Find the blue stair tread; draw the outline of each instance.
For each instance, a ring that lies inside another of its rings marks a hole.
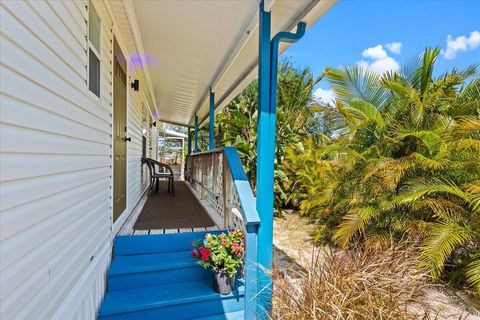
[[[193,241],[197,239],[203,239],[206,233],[218,234],[225,231],[218,231],[206,232],[200,232],[179,233],[171,234],[145,235],[121,236],[116,236],[114,243],[114,256],[137,255],[156,253],[186,251],[191,250]]]
[[[134,273],[164,270],[198,266],[200,268],[196,262],[197,261],[191,257],[191,250],[189,251],[158,253],[139,255],[119,256],[115,257],[112,262],[109,271],[109,276]]]
[[[111,291],[107,292],[102,305],[99,311],[99,316],[104,316],[147,309],[151,309],[174,305],[193,303],[193,302],[217,299],[239,298],[244,296],[244,285],[239,286],[234,292],[228,295],[221,295],[213,291],[211,279],[201,281],[187,282],[167,285],[138,288],[126,290]]]
[[[241,311],[231,312],[223,314],[220,314],[204,317],[192,319],[195,320],[244,320],[244,312],[242,309]]]

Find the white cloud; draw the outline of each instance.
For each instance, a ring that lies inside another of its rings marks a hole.
[[[318,88],[314,93],[314,97],[319,100],[323,101],[325,103],[333,103],[335,100],[335,95],[333,91],[333,90]]]
[[[400,42],[393,42],[385,45],[389,51],[395,54],[400,54],[402,47],[402,43]]]
[[[386,51],[384,50],[383,46],[379,44],[380,45],[366,49],[362,52],[362,56],[366,58],[370,58],[374,60],[386,58],[388,55]]]
[[[394,59],[391,57],[387,57],[385,58],[376,60],[370,63],[363,60],[359,62],[359,65],[370,68],[377,73],[381,75],[387,71],[398,71],[400,67],[399,63]]]
[[[369,68],[379,74],[382,74],[387,71],[397,71],[400,67],[399,63],[393,58],[389,56],[381,44],[377,45],[377,46],[365,49],[362,53],[363,58],[368,58],[372,61],[362,60],[358,61],[356,64],[366,69]],[[395,43],[398,44],[401,50],[401,43]]]
[[[455,59],[457,52],[463,51],[467,51],[472,50],[476,48],[480,45],[480,32],[478,31],[471,32],[469,37],[463,36],[464,35],[453,38],[450,34],[447,38],[446,43],[447,41],[447,46],[445,50],[442,50],[442,53],[446,59]]]
[[[361,60],[357,62],[357,65],[362,68],[364,69],[368,69],[370,67],[370,63],[364,60]]]

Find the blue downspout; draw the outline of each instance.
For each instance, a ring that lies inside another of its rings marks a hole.
[[[274,195],[274,172],[276,117],[277,85],[278,65],[278,49],[280,41],[294,42],[298,40],[305,34],[306,24],[302,22],[298,23],[296,33],[278,32],[270,42],[270,13],[264,11],[263,0],[260,7],[259,63],[259,102],[258,131],[257,150],[256,207],[261,220],[258,237],[259,248],[258,253],[258,306],[257,310],[260,319],[268,319],[272,301],[272,284],[271,273],[272,269],[273,235]]]
[[[210,87],[210,99],[209,120],[209,150],[211,150],[215,149],[214,133],[215,113],[215,93],[213,93]]]
[[[199,151],[198,140],[198,117],[199,116],[195,115],[194,124],[194,152],[198,152]]]
[[[191,134],[191,130],[190,126],[188,126],[187,133],[188,148],[187,149],[187,155],[190,155],[192,151],[192,143]]]
[[[258,110],[257,163],[256,186],[256,207],[260,217],[261,222],[258,233],[258,241],[259,247],[258,251],[257,300],[258,304],[257,309],[257,313],[260,319],[266,318],[271,307],[271,281],[273,225],[273,168],[274,154],[269,152],[271,149],[269,145],[273,143],[270,131],[270,114],[269,110],[270,102],[270,56],[271,16],[270,12],[265,12],[263,0],[260,5],[259,20],[259,39],[258,78]]]

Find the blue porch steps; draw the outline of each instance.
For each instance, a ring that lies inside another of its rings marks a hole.
[[[191,256],[192,240],[203,238],[206,232],[157,235],[131,236],[120,236],[115,239],[114,246],[114,256],[108,274],[108,289],[98,315],[100,320],[115,319],[140,319],[144,320],[155,319],[161,319],[233,320],[244,319],[244,287],[240,282],[235,292],[229,295],[222,295],[215,293],[212,289],[212,274],[195,263]]]

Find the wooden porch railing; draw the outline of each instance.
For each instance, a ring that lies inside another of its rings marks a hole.
[[[200,195],[201,200],[206,200],[213,209],[216,219],[222,221],[224,229],[244,229],[246,245],[244,276],[245,286],[245,319],[256,319],[257,297],[257,285],[258,245],[257,238],[260,219],[256,209],[255,198],[239,157],[238,152],[234,147],[223,147],[212,151],[195,153],[188,156],[186,164],[185,178]]]

